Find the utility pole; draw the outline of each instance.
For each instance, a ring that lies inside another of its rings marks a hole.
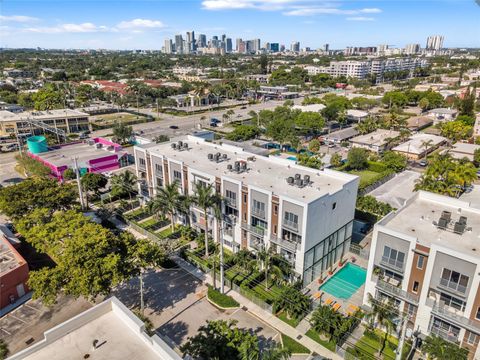
[[[396,348],[396,353],[395,360],[401,360],[403,347],[405,340],[406,330],[407,326],[408,314],[402,318],[402,319],[400,323],[401,328],[400,331],[400,336],[397,349]]]
[[[221,294],[224,294],[224,251],[223,247],[224,243],[223,235],[224,221],[223,217],[224,211],[224,205],[222,201],[220,220],[220,280],[221,284],[220,289]]]
[[[140,277],[139,275],[140,281],[140,306],[141,314],[144,315],[144,302],[143,285],[143,271],[141,268],[140,273]]]
[[[18,146],[19,154],[21,157],[22,155],[22,144],[20,138],[18,134],[18,131],[15,132]]]
[[[80,202],[82,210],[85,210],[85,206],[84,201],[83,192],[80,180],[80,172],[78,167],[77,158],[78,157],[73,157],[75,169],[77,183],[78,187]]]

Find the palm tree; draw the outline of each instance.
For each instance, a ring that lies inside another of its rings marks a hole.
[[[129,195],[131,201],[131,195],[137,182],[137,178],[131,171],[126,171],[120,174],[114,175],[111,179],[111,190],[112,196],[117,196],[122,197],[126,195]]]
[[[193,200],[191,196],[185,195],[180,195],[177,202],[178,208],[177,207],[178,212],[184,216],[185,218],[186,225],[189,226],[191,225],[191,213],[190,209],[193,202]]]
[[[340,319],[340,315],[336,312],[329,306],[324,305],[320,305],[312,314],[310,319],[310,323],[315,331],[320,334],[328,335],[329,341],[332,339],[335,329],[339,323]]]
[[[421,142],[421,146],[425,148],[424,160],[426,160],[427,156],[428,150],[433,144],[433,140],[431,139],[427,139],[429,140],[422,140]]]
[[[202,96],[209,94],[209,92],[210,84],[205,82],[195,82],[194,85],[193,93],[195,96],[196,101],[197,99],[197,105],[200,106],[200,101]]]
[[[178,210],[179,204],[180,195],[178,191],[178,184],[176,181],[162,187],[158,187],[156,196],[153,202],[152,208],[159,212],[168,216],[170,220],[170,226],[172,232],[174,231],[175,221],[175,217]]]
[[[219,203],[219,198],[214,192],[212,183],[206,186],[201,183],[195,183],[193,202],[201,208],[205,217],[205,256],[207,257],[209,256],[208,241],[208,211]]]
[[[222,118],[225,124],[227,121],[230,117],[231,116],[227,113],[224,113],[222,116]]]
[[[274,252],[272,247],[268,249],[263,248],[257,252],[257,260],[254,264],[254,267],[259,271],[264,271],[265,277],[265,290],[268,291],[268,283],[269,275],[273,282],[277,282],[282,279],[284,274],[280,268],[274,263],[274,259],[277,255]]]
[[[262,352],[261,357],[262,360],[287,360],[291,358],[292,353],[290,349],[285,347],[275,346],[274,347],[270,347]]]
[[[470,162],[466,162],[464,163],[459,163],[456,167],[454,172],[454,176],[457,180],[458,183],[464,188],[468,185],[475,181],[477,178],[477,168]]]
[[[468,356],[468,350],[460,347],[456,344],[447,341],[435,335],[431,334],[424,341],[422,347],[422,353],[427,354],[429,359],[436,359],[440,360],[445,359],[451,359],[466,360]]]
[[[371,308],[370,312],[366,315],[369,320],[372,327],[383,327],[385,331],[384,337],[382,338],[381,345],[379,352],[381,356],[386,346],[387,340],[388,338],[396,328],[396,324],[394,323],[394,319],[396,316],[395,306],[392,299],[387,302],[383,302],[376,299],[368,292],[368,301]]]

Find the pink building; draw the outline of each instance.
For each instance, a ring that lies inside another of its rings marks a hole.
[[[51,169],[52,175],[63,181],[63,172],[69,168],[74,168],[74,160],[76,157],[78,166],[82,174],[89,172],[100,173],[114,170],[120,168],[122,164],[127,163],[127,153],[123,150],[121,145],[102,138],[94,138],[79,142],[71,143],[50,148],[49,151],[37,154],[28,153],[30,157],[35,159]]]

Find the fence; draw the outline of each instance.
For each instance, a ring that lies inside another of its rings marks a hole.
[[[385,183],[390,180],[396,176],[396,173],[392,173],[384,177],[372,184],[364,188],[359,190],[358,193],[359,196],[363,196],[374,190]]]
[[[251,293],[247,290],[236,284],[232,282],[230,283],[232,284],[226,284],[230,286],[232,290],[237,292],[264,310],[270,313],[273,313],[273,307],[262,300],[256,297]]]
[[[351,243],[349,250],[350,252],[359,256],[367,260],[369,259],[369,251],[364,250],[361,246],[357,244]]]

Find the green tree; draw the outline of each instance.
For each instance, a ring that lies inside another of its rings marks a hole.
[[[382,99],[382,102],[390,108],[395,107],[401,108],[405,106],[407,104],[408,100],[407,96],[402,92],[400,91],[392,91],[385,93],[385,94]]]
[[[93,192],[97,197],[99,194],[99,190],[107,185],[108,181],[106,177],[101,174],[93,173],[87,173],[80,179],[81,185],[85,192],[86,202],[88,208],[88,192]]]
[[[424,354],[428,354],[428,359],[447,360],[447,359],[466,360],[468,357],[468,350],[460,347],[458,345],[445,340],[435,335],[431,334],[424,341],[422,345],[421,349]]]
[[[32,98],[34,105],[35,110],[46,110],[59,109],[64,107],[65,99],[65,94],[61,91],[56,89],[53,84],[47,84],[42,88],[35,93],[32,94]]]
[[[298,289],[291,285],[288,285],[283,287],[279,295],[276,299],[274,303],[274,311],[278,311],[283,310],[289,318],[298,320],[304,317],[307,312],[308,314],[310,307],[310,301],[309,297],[301,293]]]
[[[428,98],[425,97],[421,99],[418,104],[419,106],[422,110],[424,112],[430,108],[430,104]]]
[[[475,166],[479,167],[480,165],[480,149],[476,149],[474,152],[473,159],[473,163],[474,161]]]
[[[63,172],[62,176],[64,180],[72,180],[76,178],[76,175],[74,170],[70,168],[68,168]]]
[[[123,197],[131,195],[135,190],[135,186],[137,182],[137,178],[133,172],[127,170],[123,173],[112,176],[111,181],[111,195],[115,197]]]
[[[42,178],[29,178],[20,183],[0,189],[0,211],[11,219],[16,220],[21,218],[36,209],[41,208],[48,208],[52,213],[56,211],[69,209],[76,206],[77,193],[74,185],[68,184],[60,184],[57,180]]]
[[[252,263],[252,267],[253,267],[258,271],[263,271],[265,280],[265,290],[268,291],[268,280],[271,279],[277,283],[282,281],[284,275],[280,267],[275,264],[274,259],[277,256],[274,252],[272,247],[267,249],[263,248],[257,252],[256,257],[256,261]]]
[[[51,174],[51,170],[40,162],[36,160],[25,154],[17,155],[16,154],[15,158],[19,167],[27,177],[30,176],[46,177]]]
[[[368,300],[370,307],[370,311],[366,315],[370,322],[370,328],[382,327],[384,331],[384,335],[381,339],[381,347],[379,350],[379,354],[382,355],[387,343],[388,338],[396,328],[395,319],[397,315],[397,310],[393,302],[393,301],[386,302],[382,302],[376,299],[368,292]]]
[[[316,134],[320,132],[323,128],[325,126],[325,122],[323,118],[319,113],[315,112],[301,112],[295,119],[295,124],[297,128],[304,133],[311,133]]]
[[[133,130],[131,126],[127,126],[122,122],[115,122],[112,128],[112,131],[114,136],[117,141],[120,141],[121,144],[125,144],[133,134]]]
[[[476,88],[475,90],[475,87],[472,92],[469,87],[463,96],[463,98],[459,101],[458,106],[459,110],[459,115],[465,115],[474,117],[475,115]]]
[[[171,139],[166,135],[162,134],[157,136],[153,139],[154,142],[158,144],[159,143],[167,142]]]
[[[465,124],[461,121],[448,121],[450,122],[443,123],[440,128],[441,130],[441,135],[453,141],[463,140],[468,138],[472,135],[473,127]]]
[[[175,228],[176,217],[178,210],[180,198],[180,194],[178,190],[178,184],[175,180],[175,182],[168,184],[163,187],[158,187],[156,197],[150,202],[150,208],[153,213],[159,213],[167,216],[170,220],[170,226],[172,233]]]
[[[313,152],[318,152],[320,149],[320,141],[317,139],[313,139],[309,142],[308,147],[308,149]]]
[[[236,141],[244,141],[255,138],[259,133],[260,132],[258,128],[254,125],[240,125],[233,129],[235,130],[231,132],[225,137],[229,140]]]
[[[456,121],[460,121],[464,124],[468,126],[474,126],[476,120],[474,116],[466,115],[459,115],[458,117],[457,115]]]
[[[320,305],[314,311],[311,316],[310,323],[312,327],[317,333],[326,335],[331,342],[336,327],[340,324],[340,314],[332,309],[330,306]]]
[[[350,169],[359,170],[365,169],[368,165],[368,153],[365,149],[359,148],[352,148],[348,153],[347,158],[347,162],[348,166]]]
[[[7,343],[2,339],[0,339],[0,358],[1,360],[6,359],[9,353],[9,351]]]
[[[305,153],[297,155],[297,161],[300,165],[316,169],[321,169],[324,165],[322,160],[323,154],[321,155],[313,155],[311,156]]]
[[[209,212],[213,207],[218,206],[220,199],[218,195],[214,191],[212,184],[205,186],[200,183],[195,183],[193,202],[197,205],[202,209],[205,220],[205,234],[204,232],[205,240],[205,257],[209,257],[209,252],[208,235],[209,237],[208,218]]]
[[[396,172],[399,172],[404,171],[407,165],[407,159],[404,155],[397,153],[393,151],[387,151],[383,153],[382,158],[382,163],[384,163],[387,167],[388,168]]]
[[[340,154],[336,153],[335,153],[331,156],[330,161],[330,165],[334,167],[335,168],[340,167],[342,164],[342,158]]]

